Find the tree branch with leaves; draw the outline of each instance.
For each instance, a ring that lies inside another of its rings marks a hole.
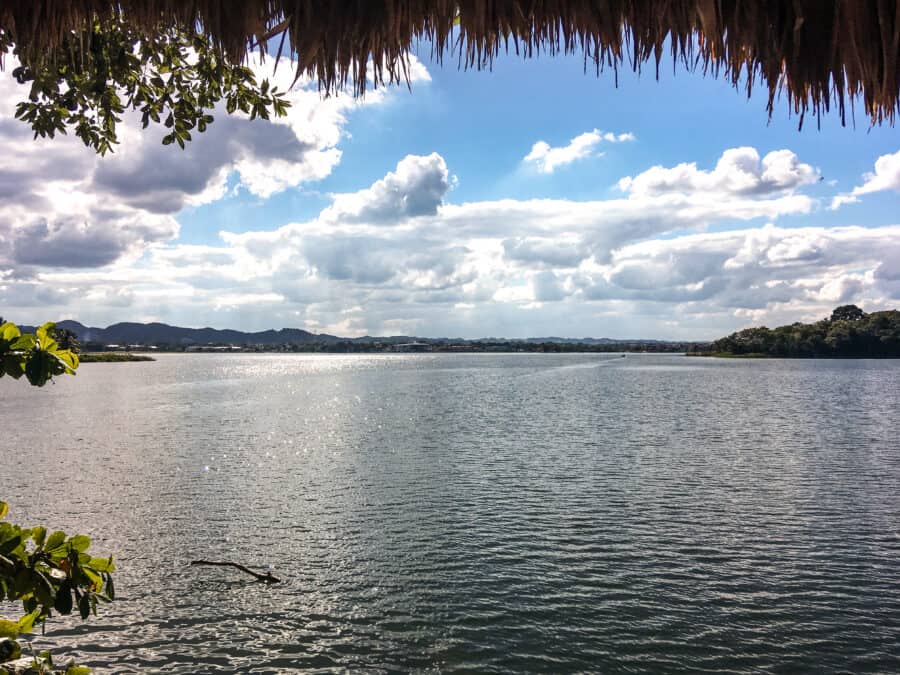
[[[23,334],[14,324],[7,322],[0,325],[0,378],[7,375],[17,380],[24,375],[33,386],[43,386],[55,376],[65,374],[74,374],[79,364],[78,356],[74,351],[60,347],[55,338],[55,324],[51,322],[39,327],[34,334]]]
[[[24,614],[16,620],[0,618],[0,675],[12,671],[12,664],[24,660],[30,672],[63,672],[69,675],[82,675],[90,670],[70,663],[61,667],[55,666],[49,652],[37,653],[23,659],[19,635],[30,633],[55,613],[66,616],[76,610],[83,620],[96,613],[98,604],[114,600],[113,557],[94,557],[89,550],[92,541],[85,535],[68,536],[60,530],[50,532],[43,526],[25,528],[4,521],[10,506],[0,500],[0,601],[21,602]],[[78,366],[78,357],[73,351],[61,347],[55,339],[56,329],[54,323],[46,323],[32,334],[22,333],[13,323],[0,323],[0,376],[25,377],[33,386],[43,386],[59,375],[74,374]]]
[[[213,111],[222,100],[228,113],[242,112],[252,119],[286,115],[290,103],[285,98],[285,93],[271,86],[267,79],[258,82],[252,69],[241,63],[234,63],[202,33],[189,34],[173,27],[150,33],[136,30],[116,16],[108,19],[97,18],[89,30],[67,35],[52,53],[41,55],[38,62],[29,62],[27,55],[18,55],[12,36],[0,30],[0,56],[11,51],[22,63],[11,72],[20,85],[30,85],[27,99],[17,104],[15,117],[31,126],[35,137],[54,137],[72,130],[87,145],[103,156],[118,143],[117,127],[126,111],[138,111],[144,128],[152,124],[162,124],[169,130],[161,140],[164,145],[176,144],[182,148],[192,139],[192,132],[204,132],[214,120]]]

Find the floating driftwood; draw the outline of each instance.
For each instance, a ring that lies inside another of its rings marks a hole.
[[[195,560],[190,562],[190,566],[204,565],[208,566],[231,567],[235,568],[252,576],[258,581],[264,583],[281,583],[280,579],[275,577],[269,572],[262,574],[256,572],[243,565],[233,562],[201,560]]]

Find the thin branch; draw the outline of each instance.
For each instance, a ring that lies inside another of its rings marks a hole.
[[[284,41],[284,36],[287,32],[292,18],[289,16],[274,26],[264,33],[260,35],[256,35],[256,42],[249,41],[249,51],[251,51],[266,44],[268,40],[277,35],[282,33],[282,46]],[[281,47],[279,47],[278,57],[280,57],[281,53]]]
[[[233,567],[250,575],[256,578],[256,580],[265,583],[281,583],[280,579],[275,577],[269,572],[262,574],[255,572],[243,565],[232,562],[227,562],[203,560],[195,560],[190,562],[191,566],[201,565],[227,567]]]

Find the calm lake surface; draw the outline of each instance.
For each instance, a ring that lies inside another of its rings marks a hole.
[[[95,551],[117,555],[119,599],[89,622],[54,618],[34,644],[74,655],[84,664],[112,672],[279,672],[302,668],[325,671],[620,672],[897,671],[900,667],[900,361],[698,360],[675,355],[196,355],[161,355],[155,363],[84,364],[76,375],[40,390],[0,380],[0,498],[10,502],[12,522],[56,526],[93,535]],[[271,565],[285,583],[265,588],[235,571],[186,566],[194,558],[232,560],[255,566]]]

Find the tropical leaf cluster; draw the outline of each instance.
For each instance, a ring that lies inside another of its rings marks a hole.
[[[54,614],[67,615],[77,612],[83,620],[96,613],[98,604],[114,599],[115,591],[112,573],[115,569],[112,557],[94,557],[89,550],[92,541],[85,535],[68,536],[61,530],[50,532],[44,527],[24,528],[4,521],[9,509],[5,502],[0,501],[0,602],[21,602],[23,613],[16,621],[0,617],[0,673],[5,673],[4,664],[23,657],[23,648],[19,639],[21,635],[30,633]],[[34,672],[58,672],[48,652],[32,654]],[[76,675],[90,671],[68,663],[62,670],[70,675]]]
[[[21,636],[31,633],[54,614],[67,615],[77,612],[83,620],[97,612],[98,603],[114,600],[113,557],[94,557],[90,551],[91,539],[84,535],[69,536],[59,530],[51,532],[45,527],[24,528],[5,521],[10,506],[0,500],[0,603],[21,603],[23,615],[13,620],[0,616],[0,675],[7,675],[10,671],[30,673],[63,673],[67,675],[86,675],[90,670],[71,661],[62,665],[54,663],[52,655],[47,651],[24,653]],[[23,375],[33,386],[43,386],[56,375],[74,374],[78,366],[78,344],[74,334],[47,322],[32,333],[22,333],[14,324],[0,320],[0,377],[7,375],[19,380]],[[26,670],[21,669],[24,658]]]
[[[61,347],[56,339],[57,333],[54,323],[49,322],[36,329],[35,333],[22,333],[15,324],[7,322],[0,324],[0,378],[7,375],[15,379],[25,376],[29,383],[35,386],[43,386],[55,376],[66,374],[74,375],[79,363],[78,357],[73,349]]]
[[[117,127],[126,111],[138,111],[144,128],[152,124],[162,124],[168,131],[163,137],[163,145],[176,144],[182,148],[192,139],[192,132],[204,132],[214,120],[213,109],[222,100],[229,115],[239,110],[253,119],[285,115],[290,104],[266,79],[258,82],[253,71],[244,64],[232,62],[202,34],[188,34],[173,27],[153,33],[141,33],[117,18],[97,19],[84,32],[67,34],[53,51],[42,58],[40,68],[22,64],[11,72],[20,84],[30,86],[27,99],[17,104],[15,116],[32,127],[35,137],[52,137],[72,131],[89,147],[104,155],[118,142]],[[5,44],[0,32],[0,57],[7,48],[16,54],[16,45],[9,41]]]

